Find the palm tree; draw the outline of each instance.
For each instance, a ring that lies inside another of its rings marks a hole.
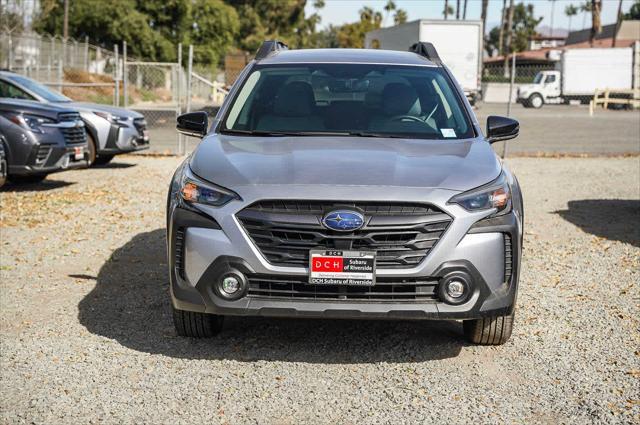
[[[591,4],[592,24],[590,35],[590,44],[592,47],[596,37],[602,31],[601,18],[600,14],[602,5],[601,0],[591,0]]]
[[[389,14],[396,9],[396,5],[394,1],[392,0],[388,0],[386,4],[383,9],[384,9],[385,12],[384,23],[386,25]]]
[[[554,22],[555,4],[556,0],[548,0],[552,2],[551,12],[550,25],[550,36],[553,37],[554,27]]]
[[[506,15],[506,0],[503,0],[503,5],[501,17],[500,29],[499,33],[498,50],[498,55],[502,55],[504,51],[504,42],[503,44],[504,38],[505,21]]]
[[[572,4],[570,4],[566,6],[564,11],[565,15],[569,18],[568,29],[569,34],[571,32],[571,28],[572,18],[573,16],[577,15],[578,11],[579,11],[577,7]]]
[[[484,34],[486,31],[486,20],[487,16],[488,4],[489,0],[482,0],[481,19],[483,23],[483,51],[484,51],[486,40],[484,36]]]
[[[584,30],[586,26],[586,17],[591,13],[592,9],[591,1],[590,0],[586,0],[585,3],[580,6],[579,5],[580,10],[583,14],[582,30],[583,29]]]
[[[456,20],[459,20],[460,18],[460,0],[457,0],[456,3],[456,12],[455,10],[456,16]]]
[[[515,52],[512,48],[513,33],[513,29],[514,5],[514,0],[510,0],[509,8],[508,12],[506,34],[506,39],[504,57],[504,77],[509,77],[509,61],[508,55],[511,51],[513,55]]]
[[[445,3],[443,13],[444,19],[446,20],[448,19],[448,15],[453,13],[453,9],[449,4],[449,0],[445,0]]]
[[[401,9],[397,9],[394,15],[394,24],[397,25],[401,24],[406,23],[408,18],[407,13],[405,10]]]
[[[465,20],[466,20],[467,4],[468,0],[464,0],[463,12],[462,19]]]

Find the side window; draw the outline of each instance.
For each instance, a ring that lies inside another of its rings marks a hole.
[[[0,97],[17,99],[34,100],[34,98],[22,90],[7,82],[3,80],[0,80]]]
[[[547,75],[546,80],[545,78],[545,83],[552,83],[556,81],[556,75]]]

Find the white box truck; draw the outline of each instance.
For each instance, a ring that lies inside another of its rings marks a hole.
[[[573,100],[578,100],[582,103],[587,103],[593,96],[596,89],[614,89],[622,90],[631,89],[633,84],[633,48],[584,48],[549,52],[549,59],[558,58],[555,70],[541,71],[535,76],[532,84],[521,85],[518,89],[517,96],[517,101],[527,107],[540,108],[545,104],[554,104],[567,103]]]
[[[482,61],[483,35],[482,21],[478,20],[457,21],[453,20],[430,20],[422,19],[391,27],[378,29],[367,33],[365,37],[365,47],[378,49],[407,51],[411,45],[417,42],[429,42],[434,45],[442,61],[451,71],[465,92],[472,104],[478,99],[480,92],[480,81]]]

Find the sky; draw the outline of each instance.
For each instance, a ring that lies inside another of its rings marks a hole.
[[[325,27],[330,24],[338,25],[359,20],[359,11],[362,7],[367,6],[384,13],[383,8],[387,0],[325,0],[325,6],[320,12],[322,19],[321,27]],[[552,4],[554,4],[554,28],[569,28],[569,19],[564,14],[565,7],[570,4],[580,5],[586,0],[557,0],[553,2],[549,0],[525,0],[524,3],[534,4],[536,16],[545,18],[540,25],[550,26]],[[423,18],[430,19],[442,19],[442,12],[444,8],[444,0],[395,0],[396,6],[407,11],[409,21]],[[615,23],[619,0],[602,0],[602,21],[603,25]],[[500,22],[503,0],[489,0],[487,27],[491,28]],[[467,11],[467,19],[480,19],[481,7],[481,0],[468,0]],[[590,17],[582,12],[572,18],[571,30],[582,29],[584,21],[587,29],[590,25]],[[623,11],[627,12],[635,0],[623,0]],[[307,14],[313,13],[313,0],[308,0],[307,9]],[[393,26],[393,19],[390,15],[383,26]],[[449,0],[449,4],[455,8],[457,0]],[[461,8],[464,0],[460,0]],[[522,1],[516,0],[516,4]]]

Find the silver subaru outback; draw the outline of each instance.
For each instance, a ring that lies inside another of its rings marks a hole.
[[[521,258],[523,215],[522,197],[517,180],[491,149],[492,142],[517,137],[519,123],[509,118],[489,116],[485,135],[462,91],[430,43],[417,43],[408,52],[346,49],[288,50],[281,42],[266,41],[238,79],[210,127],[205,112],[186,113],[178,118],[177,130],[204,139],[176,171],[168,195],[167,232],[171,297],[177,334],[184,336],[210,337],[222,330],[224,316],[263,316],[360,319],[461,319],[465,336],[476,344],[503,344],[512,332]]]

